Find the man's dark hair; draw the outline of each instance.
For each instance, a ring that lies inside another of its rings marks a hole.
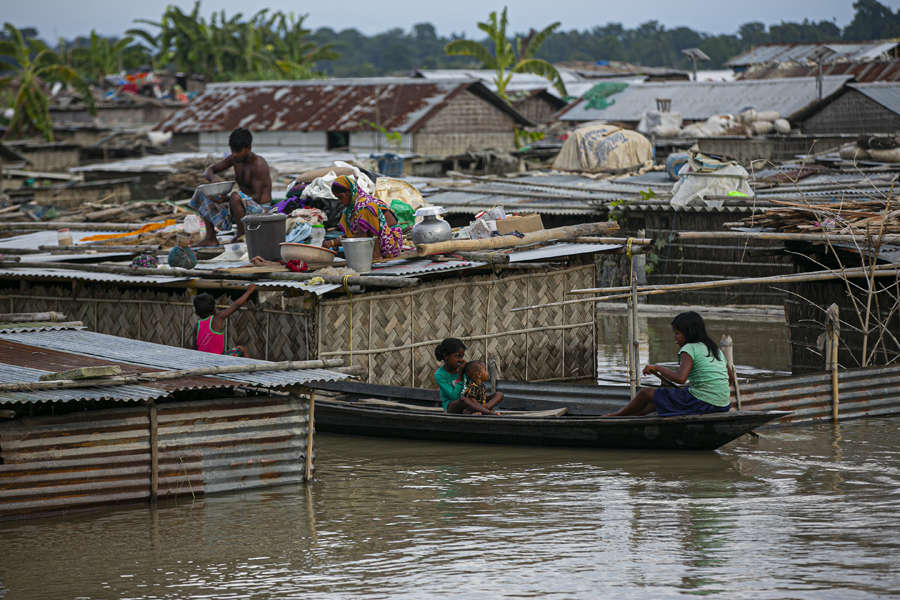
[[[215,310],[215,300],[209,293],[203,293],[196,296],[193,301],[196,313],[202,320],[214,314]]]
[[[484,363],[476,360],[467,362],[464,368],[464,374],[471,379],[474,378],[475,374],[485,367]]]
[[[245,148],[250,148],[252,143],[252,135],[249,130],[240,127],[231,132],[229,139],[229,146],[232,152],[237,152]]]

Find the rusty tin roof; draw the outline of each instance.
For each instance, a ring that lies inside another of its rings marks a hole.
[[[218,83],[209,85],[191,104],[160,123],[158,129],[180,133],[227,131],[242,127],[257,131],[348,131],[371,130],[370,123],[379,122],[386,130],[412,134],[435,115],[447,101],[463,91],[469,91],[512,116],[520,125],[532,124],[481,83],[470,79],[433,81],[409,78],[364,78],[349,79]]]

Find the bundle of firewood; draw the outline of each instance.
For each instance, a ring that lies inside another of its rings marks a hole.
[[[864,200],[814,204],[807,204],[777,201],[772,201],[780,206],[744,218],[742,222],[745,226],[768,228],[784,232],[812,233],[825,232],[836,234],[867,235],[876,236],[880,233],[900,233],[900,199],[888,200]]]
[[[205,169],[215,162],[215,157],[193,158],[180,161],[172,165],[177,171],[167,176],[155,185],[156,189],[161,192],[163,197],[173,201],[182,200],[190,198],[195,188],[200,185],[209,183],[203,176]]]

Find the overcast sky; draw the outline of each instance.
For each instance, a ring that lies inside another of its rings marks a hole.
[[[649,20],[658,20],[668,28],[684,26],[707,33],[735,33],[740,24],[750,21],[761,21],[769,25],[783,21],[831,20],[841,27],[847,26],[853,15],[852,0],[762,0],[718,3],[705,0],[629,0],[617,2],[590,0],[510,0],[504,3],[491,0],[397,0],[385,2],[354,0],[307,2],[276,0],[259,3],[236,0],[204,0],[200,10],[208,17],[213,10],[224,9],[229,16],[241,11],[248,16],[260,8],[308,14],[307,26],[314,29],[327,26],[337,30],[355,28],[367,34],[379,33],[396,26],[407,30],[415,23],[432,22],[440,35],[463,33],[472,38],[479,35],[475,22],[486,18],[489,11],[508,6],[512,31],[522,32],[531,27],[540,28],[559,19],[564,29],[585,29],[610,22],[620,22],[629,28]],[[138,18],[158,19],[168,4],[176,4],[186,11],[193,7],[193,0],[32,0],[0,0],[0,20],[8,21],[19,27],[35,26],[42,38],[52,42],[60,36],[67,38],[89,33],[92,28],[105,35],[120,35]],[[900,7],[900,0],[880,0],[896,11]]]

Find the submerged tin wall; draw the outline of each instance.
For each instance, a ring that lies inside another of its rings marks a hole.
[[[830,421],[832,417],[832,396],[831,373],[823,372],[807,376],[778,378],[745,385],[742,389],[742,409],[747,410],[792,410],[792,414],[779,420],[777,424],[797,424]],[[839,370],[839,420],[845,420],[866,417],[876,417],[900,414],[900,364],[896,366],[846,370]]]
[[[143,404],[139,406],[80,411],[58,416],[27,417],[0,424],[0,517],[150,499],[151,495],[151,462],[150,407]],[[167,402],[157,405],[158,475],[158,496],[193,495],[303,482],[310,420],[307,399],[263,396],[192,401]]]

